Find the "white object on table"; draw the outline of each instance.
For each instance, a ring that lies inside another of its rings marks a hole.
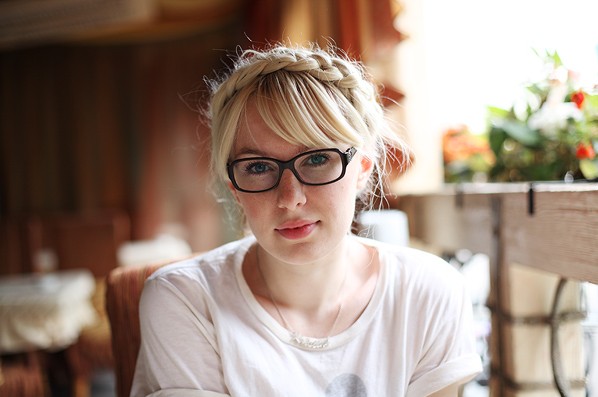
[[[33,273],[0,277],[0,353],[14,353],[37,349],[58,350],[75,342],[83,328],[94,323],[98,319],[91,300],[95,287],[95,279],[90,271],[82,269],[39,274]]]
[[[178,259],[192,254],[192,250],[188,243],[184,240],[175,236],[166,234],[162,234],[152,240],[133,241],[125,243],[119,248],[117,253],[120,266],[135,266],[144,265]]]
[[[402,246],[409,246],[409,232],[407,215],[403,211],[397,210],[374,210],[370,211],[365,211],[359,215],[358,222],[362,228],[358,234],[368,237],[372,239]]]

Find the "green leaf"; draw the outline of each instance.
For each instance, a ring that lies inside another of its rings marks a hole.
[[[509,117],[510,111],[505,109],[493,106],[488,106],[487,108],[489,119],[495,118],[504,119]]]
[[[584,177],[589,180],[593,179],[598,178],[598,160],[582,159],[579,164],[580,169]]]
[[[557,51],[555,50],[551,55],[550,53],[550,57],[555,66],[556,67],[563,66],[563,63]]]
[[[588,93],[585,97],[586,105],[584,106],[588,106],[588,105],[593,108],[598,109],[598,95],[594,94],[590,95]]]
[[[488,141],[491,149],[494,153],[497,158],[500,159],[500,153],[502,149],[503,144],[507,136],[505,132],[500,128],[493,126],[489,132],[488,137]]]
[[[550,88],[543,84],[537,83],[532,83],[534,84],[530,84],[525,87],[528,91],[540,98],[540,100],[541,100],[547,96]]]
[[[524,145],[529,147],[533,147],[538,145],[541,141],[541,137],[538,131],[534,130],[530,128],[525,124],[520,122],[509,120],[505,120],[502,124],[502,129],[512,138]]]

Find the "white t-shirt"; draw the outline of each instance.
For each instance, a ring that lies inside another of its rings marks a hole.
[[[480,358],[475,352],[470,301],[460,273],[436,256],[409,248],[397,247],[359,238],[360,242],[377,247],[381,263],[380,274],[371,300],[359,319],[345,331],[329,338],[329,346],[319,349],[301,348],[292,343],[290,332],[280,325],[255,299],[242,274],[242,263],[255,238],[250,237],[226,245],[199,257],[164,267],[153,274],[146,282],[140,302],[141,344],[131,396],[213,396],[228,395],[236,397],[289,396],[306,397],[379,396],[407,396],[422,397],[458,381],[471,378],[481,370]]]

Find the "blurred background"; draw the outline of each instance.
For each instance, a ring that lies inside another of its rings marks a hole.
[[[75,224],[112,222],[117,243],[153,239],[164,233],[182,237],[194,252],[211,248],[231,238],[222,221],[224,217],[210,189],[208,167],[209,133],[197,110],[205,105],[204,75],[213,77],[224,68],[237,47],[259,47],[278,40],[333,42],[353,55],[374,61],[381,58],[401,40],[401,33],[392,25],[399,10],[397,2],[330,1],[216,0],[135,0],[39,1],[0,2],[0,84],[2,88],[0,103],[1,154],[0,217],[2,224],[2,274],[28,271],[48,265],[38,263],[40,250],[52,249],[56,252],[70,249],[60,242],[63,228],[76,228]],[[396,100],[401,98],[400,91],[389,83],[384,93]],[[82,230],[72,232],[83,237]]]
[[[435,191],[443,182],[442,133],[456,125],[466,125],[475,133],[484,133],[487,105],[506,106],[516,97],[518,88],[544,66],[531,49],[559,51],[566,64],[591,83],[596,83],[598,30],[592,19],[598,5],[588,0],[503,2],[386,0],[279,1],[275,0],[6,0],[0,3],[0,220],[2,224],[1,274],[35,269],[38,250],[61,244],[49,240],[58,236],[55,226],[60,217],[67,223],[85,217],[89,221],[112,218],[121,226],[117,238],[124,241],[151,240],[164,233],[184,238],[193,251],[204,250],[236,236],[222,223],[223,213],[209,188],[208,161],[209,134],[196,109],[203,107],[206,93],[203,76],[216,76],[239,46],[244,48],[277,41],[333,43],[364,62],[379,81],[390,112],[396,116],[400,131],[416,150],[417,162],[412,171],[395,183],[396,193]]]
[[[488,106],[508,107],[518,98],[520,89],[544,71],[545,64],[534,51],[556,53],[586,92],[595,91],[598,74],[598,3],[592,0],[502,0],[210,0],[4,0],[0,2],[0,276],[46,273],[53,270],[87,269],[98,283],[93,296],[103,297],[102,280],[116,267],[143,264],[209,249],[240,236],[231,226],[209,183],[209,131],[200,114],[207,97],[204,76],[214,77],[223,71],[239,48],[260,47],[277,41],[333,43],[365,64],[379,83],[383,100],[400,133],[415,148],[416,165],[400,179],[389,176],[393,195],[439,191],[445,181],[446,160],[443,156],[443,136],[457,128],[482,136],[488,131]],[[104,303],[96,301],[101,317]]]

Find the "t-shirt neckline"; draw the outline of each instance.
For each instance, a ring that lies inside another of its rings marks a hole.
[[[379,309],[386,290],[389,267],[386,263],[386,259],[383,253],[375,242],[371,240],[353,235],[355,239],[376,250],[380,263],[380,268],[378,277],[374,291],[371,298],[366,307],[357,320],[348,328],[340,333],[329,337],[327,346],[323,348],[317,348],[318,351],[330,350],[344,345],[364,331],[372,320]],[[235,276],[242,295],[252,313],[279,339],[285,343],[300,349],[309,350],[317,350],[306,347],[299,346],[293,343],[293,334],[272,317],[257,300],[251,291],[243,275],[242,266],[245,257],[251,247],[257,243],[255,237],[251,236],[245,238],[235,258]],[[309,338],[312,339],[319,340],[319,338]],[[327,338],[320,338],[323,341]]]

